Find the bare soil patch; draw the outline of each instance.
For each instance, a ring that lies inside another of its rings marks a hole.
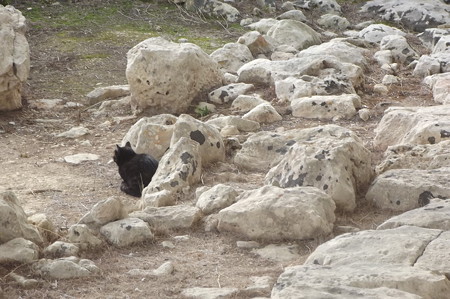
[[[0,190],[11,190],[17,195],[27,213],[46,213],[58,228],[62,240],[69,226],[76,223],[94,204],[111,196],[120,198],[132,206],[137,200],[119,191],[120,181],[116,166],[111,160],[115,146],[137,119],[127,119],[117,122],[113,117],[129,115],[129,111],[116,111],[110,115],[95,116],[83,108],[64,108],[52,110],[35,110],[27,106],[36,99],[61,99],[65,102],[86,103],[85,95],[96,87],[125,83],[126,52],[137,43],[149,37],[160,35],[173,40],[184,38],[201,45],[208,52],[228,42],[234,41],[245,31],[237,26],[216,20],[190,15],[165,2],[115,1],[63,1],[58,5],[43,1],[15,1],[15,6],[23,11],[30,23],[28,35],[32,56],[32,66],[29,80],[24,88],[24,109],[0,114]],[[244,288],[251,284],[250,276],[271,276],[275,281],[285,266],[301,264],[322,240],[303,240],[291,243],[298,245],[301,255],[299,259],[286,264],[263,259],[246,249],[237,248],[236,243],[241,237],[230,234],[206,233],[200,226],[194,230],[172,232],[161,229],[152,243],[121,249],[106,247],[98,252],[86,252],[82,256],[93,260],[102,271],[101,275],[87,279],[53,281],[41,280],[38,287],[30,290],[22,289],[6,275],[12,271],[27,277],[33,277],[29,265],[0,267],[0,284],[7,298],[178,298],[183,289],[189,287],[229,287]],[[382,97],[372,93],[373,84],[381,82],[382,74],[374,62],[369,64],[367,72],[365,88],[359,91],[366,106],[377,112],[367,123],[355,117],[349,121],[338,121],[334,123],[350,128],[363,138],[367,147],[374,152],[374,164],[380,160],[381,153],[374,151],[372,146],[373,132],[385,109],[391,105],[432,105],[430,91],[422,86],[419,79],[409,76],[410,70],[400,70],[401,84]],[[203,176],[205,186],[223,182],[246,189],[260,185],[265,174],[246,172],[226,163],[207,168]],[[375,209],[361,197],[357,210],[350,214],[339,213],[336,225],[349,225],[364,229],[373,229],[393,214]],[[134,268],[154,269],[169,260],[175,264],[175,272],[171,276],[159,278],[146,278],[127,276],[126,272]],[[294,118],[287,113],[281,122],[261,128],[267,131],[278,127],[303,128],[322,125],[327,122]],[[63,162],[63,156],[84,152],[94,153],[102,157],[97,161],[74,165]],[[81,124],[92,132],[85,137],[75,140],[56,138],[58,134]],[[255,1],[241,1],[239,5],[245,14],[250,15]],[[267,101],[273,99],[273,90],[258,89]],[[160,243],[165,240],[172,241],[176,246],[172,249],[164,248]],[[189,235],[188,241],[174,241],[173,236]],[[227,107],[219,107],[221,113],[231,114]],[[354,4],[347,12],[356,13]],[[278,110],[287,109],[274,102]],[[236,298],[247,298],[244,293]],[[108,120],[112,125],[103,125]],[[194,202],[194,197],[185,200]]]

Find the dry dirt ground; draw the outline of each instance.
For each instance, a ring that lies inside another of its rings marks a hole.
[[[29,79],[24,88],[24,108],[19,111],[0,113],[0,190],[11,190],[17,195],[27,213],[45,213],[58,229],[62,240],[68,228],[78,220],[97,202],[112,196],[118,197],[132,206],[137,200],[119,191],[120,179],[116,166],[111,160],[114,148],[137,118],[127,118],[131,111],[114,111],[96,118],[86,107],[45,110],[32,109],[28,106],[36,99],[61,99],[65,102],[87,103],[85,95],[96,87],[127,83],[125,78],[126,52],[137,43],[149,37],[161,35],[174,40],[185,38],[200,45],[209,52],[227,42],[235,41],[245,31],[237,25],[189,14],[164,2],[118,1],[99,1],[62,1],[58,4],[44,1],[11,1],[27,16],[29,23],[28,40],[30,44],[32,65]],[[196,230],[170,232],[158,227],[155,240],[151,243],[120,249],[106,246],[97,252],[84,252],[82,256],[93,260],[102,271],[100,275],[91,278],[54,281],[40,279],[39,286],[33,289],[21,289],[7,274],[13,272],[32,278],[37,278],[31,273],[29,265],[13,265],[0,268],[0,284],[7,298],[179,298],[182,290],[189,287],[229,287],[244,288],[251,284],[250,276],[271,276],[275,281],[285,266],[301,264],[311,251],[324,240],[305,240],[290,243],[298,245],[301,256],[298,260],[283,263],[262,259],[249,250],[237,248],[236,241],[244,239],[231,234],[204,232],[200,225]],[[364,104],[373,109],[375,115],[367,122],[357,119],[336,122],[357,132],[374,153],[374,164],[382,157],[372,147],[373,131],[381,117],[384,109],[391,105],[431,105],[431,93],[405,70],[399,72],[403,83],[393,87],[387,96],[380,97],[372,93],[373,84],[380,82],[383,75],[369,58],[365,87],[359,91]],[[210,186],[221,182],[245,188],[259,187],[265,174],[244,172],[228,163],[222,163],[205,170],[202,183]],[[393,214],[375,209],[361,197],[357,209],[353,214],[339,214],[335,225],[349,225],[363,229],[373,229]],[[125,274],[130,268],[154,269],[167,261],[172,261],[175,267],[173,275],[157,278],[130,277]],[[328,123],[293,118],[287,113],[280,122],[261,128],[266,131],[278,127],[293,128],[309,127]],[[98,154],[101,158],[97,161],[74,165],[63,162],[63,156],[84,152]],[[78,125],[86,127],[92,132],[84,138],[74,140],[57,138],[56,135]],[[358,5],[344,5],[344,13],[353,20],[362,17],[355,14]],[[256,1],[242,1],[239,7],[245,12],[250,12]],[[273,89],[258,89],[265,99],[273,100]],[[177,245],[172,249],[164,248],[160,243],[166,239]],[[174,241],[173,236],[188,235],[188,241]],[[219,107],[220,112],[229,114],[227,107]],[[235,298],[248,298],[242,292]],[[286,109],[274,103],[280,111]],[[191,196],[186,201],[195,202]],[[87,139],[91,145],[84,145]]]

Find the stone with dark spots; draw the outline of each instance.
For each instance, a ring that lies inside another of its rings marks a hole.
[[[227,91],[223,90],[220,95],[219,97],[222,102],[224,102],[225,97],[229,96],[229,93]]]
[[[321,160],[325,159],[326,155],[330,152],[329,151],[323,150],[322,153],[315,155],[314,157],[320,161]]]
[[[286,147],[282,147],[278,149],[274,152],[276,152],[282,154],[286,154],[287,152],[287,148]]]
[[[327,190],[329,186],[326,184],[324,184],[323,189],[323,190]]]
[[[436,140],[435,141],[435,137],[432,136],[427,139],[430,144],[435,144]]]
[[[219,150],[221,146],[219,141],[218,143],[217,141],[216,145]]]
[[[419,196],[418,203],[420,207],[424,206],[430,203],[430,199],[434,198],[434,196],[431,192],[427,191],[423,191]]]
[[[322,178],[321,174],[320,176],[319,174],[316,178],[316,181],[320,181]]]
[[[172,181],[170,184],[171,187],[177,187],[175,186],[179,185],[178,181]]]
[[[307,173],[301,173],[295,180],[293,177],[293,175],[289,176],[285,187],[292,187],[299,186],[303,186],[304,180],[307,175]]]
[[[188,164],[193,157],[190,153],[186,152],[185,152],[181,155],[181,159],[184,164]]]
[[[190,134],[190,138],[195,141],[199,143],[201,145],[203,145],[206,139],[202,132],[198,130],[194,131],[193,130]]]

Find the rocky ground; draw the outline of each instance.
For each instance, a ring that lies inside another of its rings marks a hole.
[[[236,41],[246,30],[238,26],[189,14],[165,3],[131,1],[83,1],[57,4],[40,1],[29,1],[16,5],[29,20],[28,40],[31,48],[31,75],[24,88],[24,109],[0,113],[0,189],[13,191],[28,214],[45,213],[58,229],[62,240],[70,226],[78,221],[94,204],[111,196],[119,198],[132,207],[137,200],[119,191],[120,178],[112,158],[115,147],[138,118],[129,111],[117,110],[101,114],[92,113],[98,106],[90,107],[85,95],[96,87],[127,83],[125,76],[126,52],[137,43],[149,37],[161,35],[175,41],[182,37],[197,43],[209,52],[227,42]],[[337,235],[338,231],[324,239],[289,242],[298,252],[298,256],[288,261],[273,260],[260,257],[251,250],[237,247],[236,242],[243,238],[227,233],[205,232],[199,224],[198,229],[186,231],[157,231],[154,242],[122,249],[106,246],[97,252],[86,252],[82,256],[92,260],[101,270],[100,275],[87,279],[57,280],[39,280],[39,285],[31,289],[23,289],[7,275],[13,272],[28,277],[33,277],[28,265],[0,267],[0,284],[7,298],[178,298],[182,290],[189,287],[231,287],[244,289],[252,284],[251,276],[268,276],[273,283],[286,266],[302,264],[313,250],[322,242]],[[433,106],[431,91],[422,84],[420,79],[412,76],[410,70],[402,69],[397,73],[403,82],[382,96],[373,92],[373,86],[381,81],[383,75],[376,63],[371,63],[366,74],[364,88],[359,91],[363,104],[373,111],[372,116],[366,123],[356,116],[352,119],[331,122],[351,129],[363,139],[366,147],[373,152],[374,166],[380,161],[382,153],[376,151],[372,145],[374,130],[386,108],[394,104],[404,106]],[[209,186],[224,182],[245,189],[261,185],[265,174],[240,169],[227,162],[210,166],[205,170],[202,183]],[[347,225],[362,229],[373,229],[395,213],[376,210],[360,193],[357,210],[351,214],[341,212],[337,215],[336,226]],[[301,128],[323,125],[329,122],[295,118],[283,112],[283,121],[263,126],[261,130]],[[131,268],[155,269],[168,260],[176,267],[172,275],[160,277],[145,277],[125,275]],[[92,153],[101,156],[98,160],[77,165],[66,163],[63,157],[78,153]],[[80,125],[89,129],[89,134],[77,139],[60,138],[58,134]],[[343,15],[355,22],[362,21],[366,16],[356,14],[359,4],[344,4]],[[49,109],[32,106],[37,99],[62,99],[59,104]],[[274,99],[274,90],[265,88],[256,90],[269,102]],[[235,298],[250,298],[256,295],[270,297],[270,288],[259,294],[242,292]],[[239,9],[250,16],[254,4],[241,3]],[[411,44],[416,46],[415,50],[426,53],[414,36],[410,36]],[[231,114],[227,105],[219,107],[219,113]],[[286,107],[272,101],[279,112],[286,111]],[[175,247],[162,247],[162,241],[171,241]],[[191,108],[190,114],[204,120],[212,116],[201,117]],[[277,13],[263,12],[269,17]],[[186,239],[174,238],[186,234]],[[91,15],[93,10],[98,12],[97,16]],[[370,48],[371,54],[379,49]],[[313,12],[307,16],[314,20]]]

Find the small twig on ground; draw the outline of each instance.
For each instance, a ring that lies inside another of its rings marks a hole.
[[[221,276],[219,272],[218,271],[218,266],[216,266],[216,270],[217,278],[218,287],[221,288],[220,280],[220,276]]]

